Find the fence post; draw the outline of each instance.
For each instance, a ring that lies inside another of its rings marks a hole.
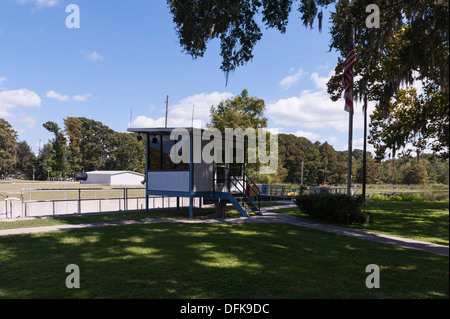
[[[79,187],[78,192],[78,214],[81,214],[81,187]]]
[[[124,208],[123,208],[126,212],[128,209],[128,188],[124,188],[123,191],[123,204]]]
[[[24,215],[24,204],[23,193],[23,189],[21,189],[21,216],[23,219]]]

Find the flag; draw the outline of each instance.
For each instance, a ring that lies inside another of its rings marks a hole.
[[[353,82],[353,67],[356,63],[356,54],[354,50],[353,37],[352,35],[349,45],[347,56],[345,63],[343,77],[344,96],[345,100],[345,105],[344,110],[352,114],[354,113],[353,106],[353,96],[352,92]]]

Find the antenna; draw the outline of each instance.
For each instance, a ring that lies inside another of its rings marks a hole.
[[[168,114],[168,105],[169,97],[167,94],[166,101],[166,111],[165,124],[165,128],[167,128]]]

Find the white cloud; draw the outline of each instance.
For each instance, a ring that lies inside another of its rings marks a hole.
[[[342,98],[335,102],[331,101],[330,97],[326,90],[326,84],[332,74],[331,71],[327,77],[322,77],[317,73],[313,73],[310,78],[315,84],[317,91],[306,90],[301,92],[299,96],[295,96],[288,98],[279,100],[271,104],[267,105],[267,114],[276,125],[291,126],[312,129],[335,129],[341,132],[348,132],[348,113],[344,111],[344,101]],[[353,125],[354,128],[363,128],[363,121],[360,102],[354,100],[354,105],[355,111]],[[373,111],[375,103],[368,102],[368,115]]]
[[[273,128],[267,128],[267,132],[268,131],[272,134],[293,134],[298,137],[304,137],[308,139],[313,142],[318,139],[319,139],[320,135],[312,132],[303,131],[299,130],[295,132],[286,132],[282,129],[277,127],[276,128],[272,127]]]
[[[90,61],[94,62],[98,61],[103,60],[103,56],[98,53],[94,51],[92,52],[90,52],[86,54],[85,53],[85,57]]]
[[[302,91],[300,96],[285,99],[281,99],[274,103],[267,106],[267,115],[277,124],[287,126],[294,126],[308,128],[319,128],[323,129],[330,128],[334,128],[342,132],[346,131],[348,124],[348,114],[343,110],[344,104],[340,102],[332,102],[328,96],[321,92]]]
[[[358,149],[363,150],[364,146],[364,138],[360,138],[352,141],[352,148],[353,150]],[[367,142],[366,145],[366,151],[371,153],[373,156],[375,153],[375,151],[374,146]],[[342,151],[347,151],[348,149],[348,143],[343,147]]]
[[[312,74],[310,78],[315,84],[316,88],[322,91],[323,92],[327,92],[327,83],[334,72],[335,71],[331,71],[327,77],[322,77],[317,73],[316,72]]]
[[[45,7],[51,7],[56,5],[60,2],[57,0],[18,0],[19,3],[23,4],[27,2],[35,3],[36,6],[40,8]]]
[[[131,127],[141,128],[156,127],[164,127],[165,123],[165,119],[161,117],[155,120],[151,118],[147,117],[143,115],[140,115],[135,118],[131,124]]]
[[[223,100],[233,97],[233,94],[226,92],[214,92],[212,93],[201,93],[184,98],[174,105],[169,104],[168,117],[168,127],[190,127],[192,126],[199,128],[204,127],[209,120],[210,109],[212,105],[218,105]],[[131,124],[132,127],[165,127],[165,118],[163,117],[156,118],[140,115],[133,120]],[[192,117],[193,105],[194,107],[194,116],[193,125],[192,124]]]
[[[279,83],[279,84],[283,89],[287,89],[299,81],[301,76],[305,74],[304,73],[302,69],[300,67],[297,72],[297,73],[288,76],[282,79]]]
[[[46,97],[58,100],[62,102],[68,102],[70,100],[70,96],[61,94],[52,90],[46,93]]]
[[[304,137],[313,142],[319,139],[320,135],[317,134],[312,132],[308,132],[299,130],[293,134],[299,137]]]
[[[15,122],[22,124],[27,128],[34,128],[36,124],[36,119],[24,113],[20,113],[16,118],[15,116]],[[21,129],[17,131],[20,133],[22,133],[26,131],[25,129],[21,128]]]
[[[0,77],[0,85],[7,80],[5,77]]]
[[[28,89],[22,88],[24,89],[12,90],[6,90],[0,92],[0,117],[6,118],[12,116],[12,115],[9,111],[15,108],[20,107],[41,107],[41,100],[39,96],[34,92]]]
[[[320,65],[316,67],[316,69],[321,70],[328,70],[329,68],[329,63],[327,60],[326,64]]]
[[[88,100],[87,99],[91,97],[93,95],[89,94],[85,94],[83,95],[77,95],[73,96],[73,100],[80,102],[84,102]]]
[[[283,131],[279,128],[275,128],[271,127],[273,128],[266,128],[266,130],[272,134],[276,135],[278,134],[282,134],[285,132],[281,132]]]
[[[336,143],[338,141],[338,137],[334,136],[329,136],[328,139],[329,142],[332,143]]]

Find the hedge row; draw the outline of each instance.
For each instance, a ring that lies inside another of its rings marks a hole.
[[[365,223],[369,222],[369,215],[363,211],[363,198],[360,196],[349,196],[341,194],[334,195],[332,194],[312,194],[310,195],[297,196],[295,201],[301,212],[307,214],[312,217],[317,218],[323,221],[345,224]]]

